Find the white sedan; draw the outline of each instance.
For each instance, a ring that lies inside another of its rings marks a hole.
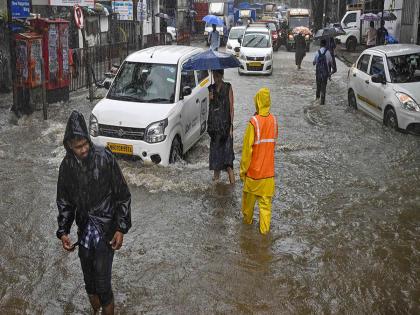
[[[420,133],[420,46],[408,44],[379,46],[364,50],[356,62],[350,69],[348,75],[348,100],[350,107],[359,108],[374,118],[380,120],[386,125],[397,130],[402,129],[415,133]]]

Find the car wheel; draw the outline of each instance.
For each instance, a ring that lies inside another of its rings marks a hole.
[[[357,44],[357,40],[355,38],[351,37],[347,40],[346,44],[346,48],[349,52],[350,51],[354,52],[356,49]]]
[[[395,112],[394,109],[390,108],[386,111],[385,116],[385,125],[395,130],[398,130],[398,120]]]
[[[351,88],[348,92],[348,103],[349,107],[356,109],[357,109],[357,103],[354,91]]]
[[[181,143],[178,136],[175,136],[175,137],[172,143],[170,153],[169,159],[169,163],[172,164],[178,161],[182,160],[182,150]]]

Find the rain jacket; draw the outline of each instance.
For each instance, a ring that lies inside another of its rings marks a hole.
[[[60,166],[57,186],[58,228],[56,234],[59,239],[64,234],[69,234],[74,218],[79,229],[79,235],[87,226],[89,219],[95,226],[105,241],[111,240],[116,231],[127,233],[131,226],[131,195],[126,182],[114,157],[108,149],[95,146],[90,140],[86,124],[83,115],[76,111],[73,111],[67,123],[63,143],[67,152]],[[90,149],[87,158],[82,161],[76,158],[73,152],[68,146],[67,142],[76,136],[84,137],[89,141]]]
[[[250,123],[248,123],[243,142],[242,155],[240,166],[240,177],[244,184],[243,191],[254,194],[258,196],[274,196],[275,184],[274,177],[272,177],[261,179],[253,179],[247,176],[246,175],[251,164],[253,147],[255,135],[254,126]],[[270,96],[270,92],[268,88],[261,88],[254,98],[257,114],[264,116],[268,116],[270,112],[271,101]]]

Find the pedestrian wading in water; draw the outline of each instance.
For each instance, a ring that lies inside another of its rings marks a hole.
[[[102,315],[114,314],[114,297],[111,285],[111,275],[114,251],[120,249],[123,243],[123,236],[131,228],[131,194],[115,158],[108,149],[95,146],[89,139],[88,131],[83,115],[74,110],[68,120],[63,142],[66,154],[60,166],[57,187],[58,225],[57,236],[62,242],[64,250],[72,252],[78,244],[78,253],[84,278],[85,286],[94,314],[98,314],[102,306]],[[78,240],[73,246],[69,236],[74,219],[78,228]]]
[[[313,63],[316,67],[316,101],[320,100],[320,104],[323,105],[325,104],[326,90],[328,80],[331,79],[331,75],[330,71],[332,66],[332,58],[330,53],[326,47],[327,43],[325,39],[320,40],[320,48],[316,54],[314,58]]]
[[[306,55],[306,42],[305,38],[302,33],[299,33],[294,37],[295,41],[295,48],[296,46],[295,55],[295,63],[297,67],[298,70],[300,70],[303,59]]]
[[[259,209],[259,228],[261,234],[266,234],[270,231],[271,211],[271,204],[275,189],[275,168],[274,161],[275,147],[278,135],[278,126],[276,117],[270,113],[271,100],[269,88],[261,88],[254,97],[256,112],[249,122],[247,126],[243,142],[242,155],[240,166],[240,178],[243,183],[242,210],[244,224],[252,224],[254,208],[256,201],[258,201]]]
[[[228,172],[229,180],[231,184],[234,184],[235,180],[233,169],[234,154],[233,147],[233,131],[234,103],[233,92],[231,84],[223,81],[224,70],[214,70],[213,72],[214,84],[209,86],[209,103],[208,126],[207,130],[209,134],[210,138],[209,169],[214,171],[214,175],[213,180],[219,180],[221,171],[224,170]]]

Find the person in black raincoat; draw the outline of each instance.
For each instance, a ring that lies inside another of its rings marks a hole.
[[[85,120],[81,113],[73,111],[68,119],[63,142],[65,148],[67,152],[60,166],[57,186],[58,228],[56,235],[62,242],[63,248],[68,251],[74,251],[76,243],[79,247],[79,253],[87,294],[96,315],[102,306],[102,314],[114,314],[114,302],[111,284],[111,274],[114,251],[121,248],[123,241],[123,234],[127,233],[131,226],[131,194],[115,158],[108,149],[95,146],[90,140]],[[72,245],[69,235],[74,218],[78,227],[78,241]]]
[[[301,69],[301,66],[303,59],[306,55],[306,41],[304,35],[301,33],[299,33],[294,36],[296,48],[295,53],[295,63],[297,67],[297,69]]]

